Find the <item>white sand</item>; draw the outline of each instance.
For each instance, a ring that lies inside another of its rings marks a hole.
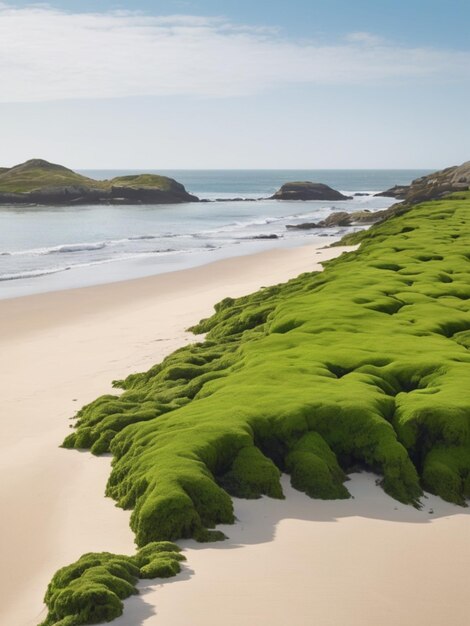
[[[347,485],[354,498],[344,501],[314,501],[291,488],[287,477],[282,481],[287,500],[279,501],[266,498],[257,501],[235,500],[235,511],[239,521],[235,526],[220,526],[229,537],[224,543],[201,546],[192,541],[181,542],[186,548],[187,565],[178,577],[157,585],[142,580],[140,595],[127,600],[124,616],[112,623],[116,626],[140,625],[145,626],[252,626],[465,626],[469,625],[470,535],[470,516],[467,511],[429,495],[422,511],[397,503],[375,485],[375,477],[369,474],[355,474]]]
[[[148,368],[178,347],[196,339],[183,330],[213,312],[213,304],[225,297],[246,294],[263,286],[286,280],[304,271],[316,269],[314,263],[337,255],[342,249],[320,250],[310,247],[281,250],[225,260],[201,267],[143,279],[0,301],[0,377],[2,408],[0,420],[0,555],[0,624],[11,626],[33,626],[43,617],[42,598],[48,582],[56,569],[73,561],[86,551],[134,552],[133,536],[128,526],[129,513],[116,508],[112,501],[103,497],[110,459],[58,448],[68,431],[70,418],[78,408],[102,394],[112,392],[111,381]]]
[[[212,305],[223,297],[240,295],[313,269],[313,261],[336,255],[341,249],[321,250],[306,247],[226,260],[191,270],[120,283],[8,300],[0,302],[0,370],[2,409],[0,421],[0,532],[2,564],[0,571],[0,623],[10,626],[34,626],[43,616],[42,597],[52,572],[90,550],[134,553],[133,538],[128,525],[128,515],[103,496],[110,459],[57,448],[68,431],[68,419],[81,405],[110,390],[110,381],[147,368],[181,345],[194,340],[182,330],[212,312]],[[240,524],[229,528],[230,542],[188,550],[188,566],[178,579],[126,603],[128,608],[119,625],[203,626],[238,624],[352,626],[356,624],[463,625],[470,562],[469,543],[469,518],[465,511],[433,500],[434,516],[395,504],[361,476],[351,484],[359,497],[346,502],[314,502],[295,492],[284,502],[266,500],[236,503]]]

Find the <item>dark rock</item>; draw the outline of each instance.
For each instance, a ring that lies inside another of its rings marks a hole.
[[[267,235],[260,234],[262,235],[257,235],[253,236],[253,239],[261,239],[266,240],[279,239],[279,236],[276,234],[265,234]]]
[[[390,197],[398,199],[403,199],[406,195],[409,189],[409,186],[401,186],[397,185],[387,190],[374,195],[377,197]]]
[[[234,197],[236,198],[217,198],[213,201],[216,202],[254,202],[258,200],[259,199],[253,198]]]
[[[291,224],[286,225],[287,230],[288,229],[294,229],[305,230],[317,228],[321,227],[321,222],[319,223],[303,223],[291,225]]]
[[[323,227],[340,226],[348,226],[351,222],[352,214],[342,211],[336,211],[332,213],[319,224]]]
[[[369,196],[372,194],[361,192],[357,192],[353,194],[356,197]]]
[[[365,209],[361,211],[357,211],[350,214],[351,222],[353,224],[370,224],[375,223],[380,220],[380,215],[381,211],[377,211],[373,212]]]
[[[355,225],[358,224],[371,224],[380,221],[383,215],[384,211],[378,211],[374,212],[367,210],[350,212],[338,211],[331,213],[328,217],[321,221],[316,223],[304,223],[293,225],[286,225],[286,229],[295,229],[304,230],[318,228],[342,227]]]
[[[109,197],[111,204],[116,200],[123,200],[131,204],[141,203],[146,204],[167,204],[189,202],[196,202],[199,200],[194,196],[187,193],[184,187],[175,181],[176,185],[173,185],[171,189],[161,189],[157,187],[138,187],[112,186],[110,190]]]
[[[333,189],[327,185],[321,183],[305,182],[290,182],[283,185],[270,199],[283,200],[347,200],[352,198],[348,196],[345,196],[338,191]]]
[[[128,188],[124,187],[105,189],[107,190],[93,188],[65,186],[67,187],[46,187],[42,189],[23,193],[0,193],[0,204],[27,204],[50,205],[89,204],[171,204],[187,202],[198,202],[197,198],[185,192],[178,191],[174,192],[161,190],[156,188]]]

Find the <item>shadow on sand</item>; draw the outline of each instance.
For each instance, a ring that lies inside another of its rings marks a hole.
[[[458,506],[444,501],[440,498],[431,494],[425,494],[421,500],[421,509],[400,503],[389,496],[378,486],[379,478],[369,472],[351,474],[346,485],[352,497],[346,500],[322,500],[312,499],[291,487],[288,475],[283,476],[281,481],[286,500],[277,500],[265,497],[258,500],[250,500],[234,499],[235,511],[237,522],[233,525],[222,525],[217,527],[229,537],[226,541],[209,545],[214,549],[224,549],[237,548],[245,545],[269,542],[274,539],[277,525],[285,519],[293,519],[311,522],[337,522],[344,518],[352,517],[373,519],[396,523],[419,524],[428,524],[439,518],[447,518],[454,515],[470,515],[470,508]],[[184,548],[203,550],[208,545],[198,543],[192,540],[178,542]]]
[[[275,539],[277,527],[284,520],[293,519],[313,523],[338,522],[345,518],[366,518],[401,524],[429,524],[436,520],[457,515],[465,515],[470,517],[470,509],[450,504],[431,494],[425,494],[421,501],[421,509],[399,503],[386,494],[378,485],[378,476],[365,472],[351,475],[347,485],[352,497],[346,500],[314,500],[292,488],[288,476],[283,476],[282,483],[285,499],[277,500],[266,497],[256,500],[233,499],[237,522],[233,525],[222,525],[217,527],[227,535],[226,541],[207,544],[200,544],[191,539],[177,542],[183,549],[198,550],[233,550],[248,545],[270,542]],[[162,582],[142,581],[138,586],[140,594],[125,601],[124,615],[112,623],[116,626],[129,626],[128,616],[132,615],[132,626],[141,626],[149,617],[158,615],[158,588],[189,580],[194,574],[189,562],[178,576]],[[151,598],[151,603],[146,601],[146,596],[155,592],[157,595]],[[157,607],[153,604],[157,598]]]

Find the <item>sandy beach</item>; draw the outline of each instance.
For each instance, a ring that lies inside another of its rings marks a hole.
[[[141,581],[141,594],[126,601],[125,614],[115,622],[116,626],[138,625],[167,626],[205,626],[251,624],[275,626],[307,626],[314,624],[325,626],[442,626],[446,624],[460,626],[468,625],[468,574],[470,563],[470,518],[468,511],[447,503],[434,496],[428,496],[421,511],[396,502],[376,486],[374,474],[354,474],[347,486],[354,499],[337,501],[314,501],[290,487],[288,476],[282,477],[286,501],[263,498],[255,501],[235,500],[235,510],[238,520],[236,526],[220,526],[229,537],[226,542],[207,547],[193,541],[181,542],[186,548],[187,566],[176,578],[159,585],[149,585],[149,581]]]
[[[309,246],[223,260],[198,268],[131,281],[0,301],[0,365],[3,407],[0,425],[1,503],[0,533],[2,554],[0,623],[15,626],[34,626],[46,615],[41,600],[53,572],[89,551],[134,552],[133,537],[128,525],[129,515],[103,496],[110,460],[59,448],[76,410],[99,395],[112,392],[111,381],[150,367],[175,349],[196,339],[183,330],[211,313],[214,303],[227,296],[237,296],[321,267],[315,264],[342,252],[343,248],[319,249]],[[467,591],[470,562],[470,518],[466,510],[430,497],[421,512],[397,503],[376,487],[373,476],[356,475],[348,485],[355,499],[330,502],[313,501],[284,485],[287,500],[236,501],[237,525],[224,529],[230,540],[210,547],[184,542],[188,564],[177,578],[162,585],[141,585],[142,595],[126,601],[126,612],[117,625],[198,626],[249,624],[342,626],[403,624],[407,626],[467,625]]]

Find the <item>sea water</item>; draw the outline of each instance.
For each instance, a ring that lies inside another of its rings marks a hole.
[[[0,207],[0,298],[5,298],[146,276],[201,265],[218,259],[252,253],[276,247],[288,247],[321,242],[328,244],[358,227],[303,230],[287,229],[286,225],[320,221],[336,210],[351,211],[366,209],[373,211],[389,207],[395,200],[374,196],[377,192],[398,184],[406,184],[416,177],[426,174],[427,170],[229,170],[212,171],[180,170],[164,171],[157,172],[173,178],[184,184],[188,191],[211,202],[174,205],[113,205],[61,207]],[[284,182],[306,180],[325,183],[354,198],[346,201],[276,201],[268,199]],[[101,179],[138,172],[130,170],[108,171],[86,170],[81,173],[94,178]],[[230,202],[229,198],[242,198],[248,201]]]

